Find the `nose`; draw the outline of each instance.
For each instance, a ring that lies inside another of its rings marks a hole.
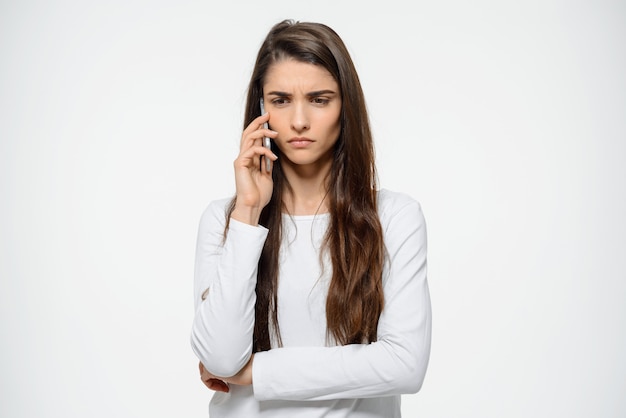
[[[300,102],[298,103],[294,103],[293,110],[291,117],[291,126],[293,130],[299,133],[308,130],[310,126],[309,118],[308,117],[306,108],[306,104]]]

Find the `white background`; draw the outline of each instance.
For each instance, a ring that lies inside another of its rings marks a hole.
[[[189,345],[194,247],[199,216],[210,200],[233,194],[232,162],[237,154],[245,91],[256,52],[271,25],[284,18],[324,22],[335,28],[348,45],[361,76],[375,133],[381,186],[413,195],[424,207],[429,233],[429,274],[434,314],[431,364],[421,393],[402,398],[405,417],[623,417],[626,413],[626,220],[626,5],[617,1],[387,1],[374,3],[319,0],[315,2],[275,1],[238,2],[118,0],[93,2],[20,0],[0,3],[0,417],[205,417],[210,394],[198,380],[197,364]]]

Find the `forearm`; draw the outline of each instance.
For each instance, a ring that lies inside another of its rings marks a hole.
[[[417,392],[421,387],[427,368],[430,344],[422,346],[419,353],[407,353],[403,347],[399,347],[388,341],[381,341],[368,345],[353,345],[337,347],[297,347],[276,349],[256,354],[253,366],[253,381],[255,396],[258,400],[318,400],[377,397]]]
[[[431,305],[424,265],[415,279],[396,289],[390,299],[391,308],[383,312],[380,321],[378,341],[370,344],[352,345],[333,347],[294,347],[274,349],[267,352],[256,353],[253,365],[253,381],[255,397],[260,400],[280,399],[285,400],[320,400],[388,396],[416,392],[421,388],[429,361],[431,341]]]
[[[193,350],[209,372],[218,376],[232,376],[245,366],[251,356],[255,316],[255,290],[258,261],[266,235],[266,229],[246,225],[231,219],[230,229],[221,251],[196,271],[198,276],[211,275],[211,281],[207,290],[197,286],[196,293],[201,292],[205,297],[197,306],[191,333],[191,341]],[[204,282],[203,277],[197,277],[197,281]]]

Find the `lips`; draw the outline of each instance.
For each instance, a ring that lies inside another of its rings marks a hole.
[[[287,141],[288,144],[295,148],[304,148],[308,146],[314,142],[313,140],[307,138],[301,137],[294,137]]]

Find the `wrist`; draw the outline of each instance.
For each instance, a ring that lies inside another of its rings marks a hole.
[[[252,370],[252,365],[254,357],[254,354],[252,354],[251,358],[241,370],[235,375],[227,378],[223,378],[227,383],[243,386],[253,385]]]
[[[257,226],[259,222],[260,214],[261,210],[257,207],[243,206],[236,205],[230,217],[236,220],[253,226]]]

